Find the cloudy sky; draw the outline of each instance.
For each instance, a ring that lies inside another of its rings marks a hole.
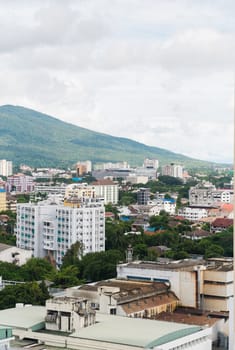
[[[35,109],[76,125],[117,136],[126,137],[148,144],[201,159],[223,162],[232,162],[233,136],[233,94],[235,51],[235,0],[57,0],[0,0],[0,104],[15,104]]]

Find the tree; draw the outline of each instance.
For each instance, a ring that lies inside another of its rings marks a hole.
[[[106,251],[86,254],[81,260],[79,265],[81,273],[79,277],[88,281],[97,281],[110,278],[116,277],[116,266],[119,261],[123,259],[123,256],[121,252],[117,250],[110,250]]]
[[[20,303],[38,305],[45,305],[45,301],[49,298],[49,294],[45,292],[45,288],[41,285],[35,282],[31,282],[33,283],[27,283],[19,284],[12,286],[7,286],[2,290],[0,292],[0,309],[4,309],[14,307],[16,303]]]
[[[68,266],[72,265],[77,266],[79,263],[79,258],[82,257],[83,251],[82,243],[79,241],[78,241],[71,245],[71,246],[67,251],[63,258],[62,264],[62,268],[68,267]]]
[[[55,268],[45,259],[37,258],[30,258],[21,268],[21,274],[24,278],[25,281],[37,281],[46,279],[52,272],[55,272]]]
[[[63,268],[59,271],[57,271],[53,278],[54,286],[57,287],[61,288],[65,288],[78,285],[81,284],[82,281],[79,280],[77,276],[79,275],[79,270],[77,266],[71,265]]]
[[[211,258],[222,257],[224,254],[224,250],[221,246],[214,244],[210,245],[205,251],[205,256],[206,260],[207,258]]]
[[[147,245],[143,243],[138,243],[140,244],[136,244],[133,248],[133,250],[134,256],[138,259],[142,259],[146,258],[146,257],[148,254]]]

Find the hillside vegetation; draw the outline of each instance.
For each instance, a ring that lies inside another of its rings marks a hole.
[[[23,163],[36,167],[48,166],[67,167],[80,160],[84,160],[88,159],[94,162],[121,161],[126,160],[132,165],[141,165],[145,157],[156,158],[163,164],[173,162],[186,165],[191,167],[210,166],[211,164],[207,162],[197,160],[156,147],[152,147],[124,138],[116,137],[96,132],[67,123],[47,115],[24,107],[8,105],[0,106],[0,159],[5,159],[12,160],[16,166]]]

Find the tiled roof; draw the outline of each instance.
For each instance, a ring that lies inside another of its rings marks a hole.
[[[130,314],[140,312],[144,310],[150,309],[161,305],[169,304],[173,302],[177,302],[178,298],[172,292],[168,292],[160,295],[152,296],[154,297],[143,298],[140,300],[134,301],[127,303],[121,305],[126,314]]]
[[[215,227],[222,227],[226,228],[232,226],[233,224],[233,219],[223,218],[219,218],[215,219],[212,223],[212,226]]]

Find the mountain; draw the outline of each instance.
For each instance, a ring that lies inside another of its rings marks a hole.
[[[19,165],[23,163],[29,165],[36,167],[50,166],[61,167],[65,167],[70,166],[78,161],[90,159],[92,162],[127,161],[132,165],[141,165],[145,157],[156,158],[163,164],[173,162],[192,167],[203,166],[207,166],[211,163],[197,160],[156,147],[151,147],[126,138],[116,137],[101,133],[96,132],[67,123],[47,115],[24,107],[8,105],[0,106],[0,159],[5,159],[12,160],[14,164]]]

